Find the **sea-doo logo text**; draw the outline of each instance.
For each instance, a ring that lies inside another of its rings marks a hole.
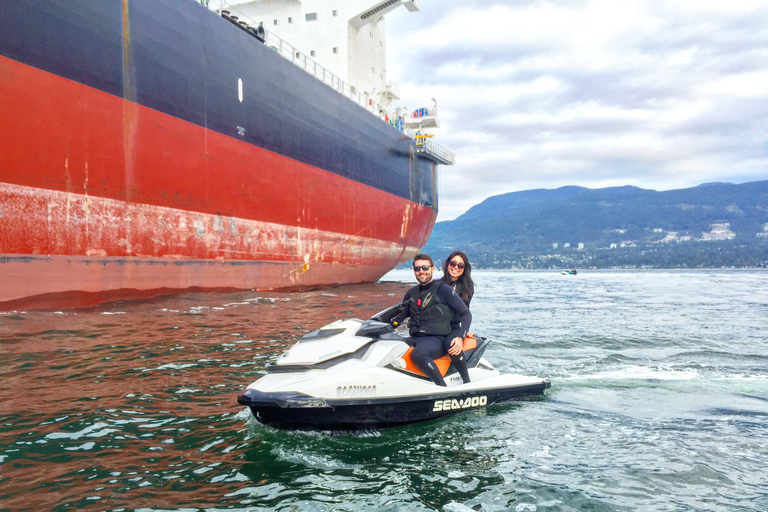
[[[477,407],[481,407],[487,405],[487,396],[476,396],[474,397],[468,397],[464,399],[448,399],[435,401],[433,407],[433,412],[463,409]]]
[[[351,386],[337,387],[336,394],[337,398],[364,398],[375,397],[377,392],[375,384],[374,386]]]

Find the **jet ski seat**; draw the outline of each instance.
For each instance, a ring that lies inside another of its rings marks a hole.
[[[464,352],[466,359],[468,368],[476,367],[478,363],[488,345],[490,340],[482,337],[478,338],[473,333],[468,333],[464,340]],[[434,361],[436,365],[443,377],[458,372],[452,364],[450,356],[446,355]],[[405,364],[405,371],[419,375],[428,378],[413,362],[411,358],[411,353],[414,347],[410,347],[402,357]]]
[[[463,351],[466,358],[468,368],[476,367],[490,341],[489,339],[481,337],[477,338],[474,334],[468,333],[464,340],[464,347]],[[370,320],[371,328],[375,326],[382,330],[382,323],[387,324],[402,311],[404,304],[396,304],[372,316]],[[413,347],[411,346],[401,358],[405,363],[404,371],[428,378],[412,361],[411,354]],[[444,357],[434,360],[443,377],[458,371],[452,366],[450,357],[447,353]],[[411,345],[410,338],[405,338],[405,341]]]

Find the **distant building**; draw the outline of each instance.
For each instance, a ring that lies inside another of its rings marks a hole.
[[[655,233],[662,233],[663,231],[663,229],[661,228],[654,228],[653,231]]]
[[[558,247],[558,243],[553,243],[552,245],[553,249],[557,249]]]
[[[564,243],[563,247],[566,248],[570,248],[570,243]]]
[[[578,243],[578,249],[580,250],[584,249],[584,243]]]
[[[707,233],[703,233],[701,240],[704,241],[714,241],[729,240],[735,238],[736,234],[730,230],[730,223],[714,223],[710,225],[711,230]]]
[[[610,249],[615,249],[617,248],[617,244],[616,243],[612,243],[611,245],[610,243]]]
[[[677,234],[677,232],[668,232],[665,238],[657,242],[661,243],[665,243],[676,242],[679,240]]]
[[[768,237],[768,223],[767,223],[763,225],[763,231],[757,234],[758,237]]]

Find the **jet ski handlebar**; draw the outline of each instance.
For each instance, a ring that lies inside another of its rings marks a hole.
[[[393,318],[394,318],[402,311],[404,307],[404,303],[399,303],[394,305],[387,308],[371,317],[370,320],[381,322],[389,324]]]

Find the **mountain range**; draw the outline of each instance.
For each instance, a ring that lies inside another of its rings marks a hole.
[[[466,251],[475,267],[497,268],[618,267],[672,267],[768,266],[768,180],[741,184],[707,183],[691,188],[666,191],[647,190],[631,186],[591,189],[576,186],[515,192],[489,197],[454,220],[437,223],[423,251],[443,259],[456,248]]]

